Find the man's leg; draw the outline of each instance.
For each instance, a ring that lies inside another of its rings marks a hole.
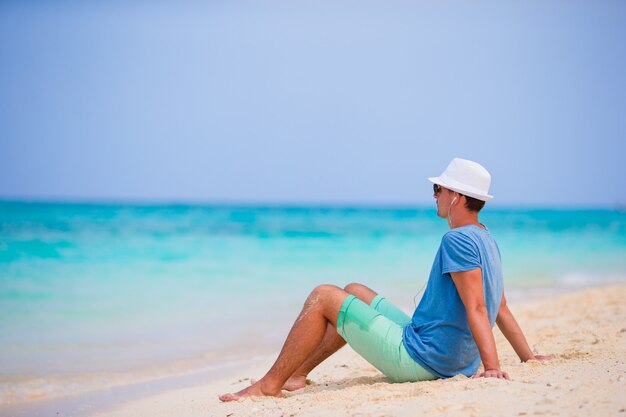
[[[364,285],[357,283],[351,283],[346,285],[344,289],[347,292],[355,296],[365,303],[369,305],[375,297],[376,297],[377,293],[368,287]]]
[[[283,389],[290,391],[294,391],[305,387],[307,383],[307,377],[309,373],[326,359],[336,352],[347,343],[338,333],[334,325],[329,323],[326,329],[325,335],[317,349],[312,353],[284,384]],[[364,285],[356,283],[352,283],[345,286],[344,291],[355,296],[367,304],[371,303],[377,293]],[[257,380],[252,380],[253,385]]]
[[[289,391],[293,391],[304,388],[307,383],[307,377],[309,373],[326,359],[336,352],[347,343],[338,333],[334,325],[329,323],[326,329],[325,335],[317,349],[312,353],[284,384],[283,389]],[[369,305],[377,294],[376,292],[364,285],[356,283],[352,283],[345,286],[344,289],[347,293],[354,295],[362,301]],[[252,385],[256,382],[253,378]]]
[[[286,381],[304,364],[306,360],[318,350],[328,332],[328,325],[335,327],[340,308],[348,293],[344,290],[338,287],[327,285],[323,285],[314,289],[307,299],[301,312],[294,324],[275,363],[263,378],[245,389],[233,394],[225,394],[219,397],[221,401],[232,401],[249,396],[281,396],[281,390]]]
[[[286,391],[294,391],[305,387],[308,374],[316,367],[346,344],[346,342],[337,332],[336,328],[333,324],[329,323],[322,341],[317,348],[302,364],[291,376],[286,382],[283,387]],[[347,293],[355,296],[364,302],[369,305],[377,294],[377,293],[362,284],[352,283],[347,285],[344,289]]]

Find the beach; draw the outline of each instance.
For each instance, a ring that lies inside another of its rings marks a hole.
[[[626,303],[626,285],[613,285],[579,291],[510,306],[525,332],[531,348],[537,353],[554,355],[551,361],[521,363],[499,331],[495,330],[497,345],[502,368],[510,374],[512,380],[486,379],[472,379],[460,376],[444,380],[396,384],[392,383],[346,346],[309,375],[313,383],[302,390],[285,394],[285,398],[254,398],[232,403],[219,403],[218,394],[238,390],[249,383],[249,378],[259,378],[272,362],[270,357],[241,368],[237,376],[194,387],[170,391],[122,404],[112,404],[109,411],[92,414],[97,417],[178,416],[410,416],[418,415],[447,416],[626,416]]]
[[[193,406],[178,415],[226,415],[230,413],[281,415],[283,409],[295,414],[353,410],[360,410],[363,395],[399,414],[402,402],[429,410],[458,404],[445,399],[443,393],[486,388],[493,382],[452,380],[420,384],[390,385],[373,369],[345,348],[310,376],[316,384],[275,403],[266,401],[252,406],[216,403],[218,394],[240,390],[250,378],[259,378],[271,365],[308,293],[321,282],[342,286],[355,281],[371,287],[410,314],[420,300],[436,250],[448,226],[433,214],[433,208],[327,207],[89,204],[0,202],[0,385],[0,416],[90,416],[100,412],[124,413],[127,406],[145,408],[145,415],[175,413],[171,408]],[[500,346],[503,365],[512,375],[514,384],[535,379],[537,369],[552,387],[571,373],[573,384],[594,353],[624,350],[607,325],[625,317],[623,311],[576,310],[581,304],[600,307],[622,300],[626,266],[626,213],[613,210],[492,210],[485,211],[483,219],[501,248],[508,303],[519,316],[532,348],[557,355],[551,365],[518,365],[509,347]],[[597,293],[571,305],[560,301],[589,288]],[[607,370],[618,372],[622,365],[605,363]],[[598,335],[596,345],[585,339],[595,331]],[[160,412],[145,401],[158,401]],[[522,389],[540,387],[529,382]]]

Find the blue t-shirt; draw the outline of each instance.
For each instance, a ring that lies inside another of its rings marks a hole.
[[[459,272],[481,268],[485,302],[490,324],[493,328],[501,302],[503,291],[503,278],[500,254],[497,244],[489,232],[475,225],[468,225],[448,231],[444,236],[433,264],[425,292],[413,315],[411,323],[405,326],[403,334],[403,342],[410,356],[417,362],[436,376],[445,378],[460,374],[468,376],[475,374],[480,364],[481,359],[467,320],[466,311],[449,272]]]

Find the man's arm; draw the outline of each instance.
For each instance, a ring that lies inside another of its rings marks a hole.
[[[498,327],[515,351],[522,362],[525,362],[532,359],[541,360],[546,360],[550,359],[550,356],[534,355],[530,348],[522,331],[513,315],[507,306],[506,299],[503,292],[502,300],[496,320]]]
[[[465,307],[469,326],[479,351],[485,372],[477,375],[479,377],[493,377],[509,379],[508,374],[500,370],[500,366],[496,348],[494,336],[490,325],[485,304],[482,280],[482,271],[479,267],[470,271],[456,272],[452,272],[451,275],[461,299]]]

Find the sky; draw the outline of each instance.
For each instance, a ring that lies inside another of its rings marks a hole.
[[[0,200],[129,201],[285,204],[432,204],[432,188],[426,177],[439,175],[454,156],[475,160],[491,171],[493,206],[626,207],[626,1],[391,1],[205,1],[38,1],[4,0],[0,2]]]

